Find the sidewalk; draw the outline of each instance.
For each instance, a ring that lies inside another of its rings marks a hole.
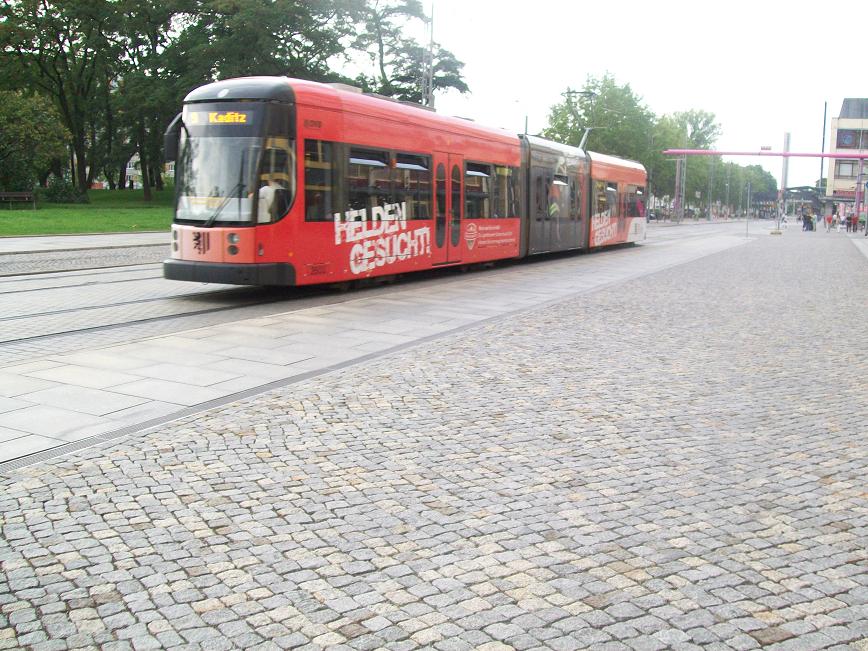
[[[312,326],[323,334],[304,354],[335,353],[401,342],[418,330],[423,340],[359,362],[136,434],[11,471],[0,483],[0,647],[200,648],[447,649],[865,649],[868,644],[868,522],[865,384],[868,351],[846,333],[863,332],[868,261],[845,239],[790,231],[779,237],[760,236],[743,246],[656,247],[572,258],[576,265],[525,265],[460,279],[432,295],[413,291],[369,304],[363,299],[295,321],[280,318],[250,325],[255,336],[292,337]],[[200,345],[238,344],[239,329],[201,332]],[[603,283],[582,285],[600,273]]]
[[[0,237],[0,254],[27,253],[50,251],[69,251],[86,249],[146,246],[161,244],[171,244],[171,235],[167,232],[146,232],[144,233],[125,233],[70,235],[18,237]]]

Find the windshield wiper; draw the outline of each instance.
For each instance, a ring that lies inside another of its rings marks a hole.
[[[233,197],[237,189],[238,192],[239,208],[239,217],[240,219],[241,201],[245,187],[243,179],[245,166],[246,150],[242,149],[242,154],[239,169],[239,174],[238,181],[228,193],[215,211],[201,227],[208,228],[213,227],[219,215]]]
[[[218,217],[229,202],[234,196],[237,189],[238,193],[238,198],[240,202],[245,186],[244,182],[238,182],[229,192],[215,211],[202,225],[202,227],[207,228],[213,227]]]

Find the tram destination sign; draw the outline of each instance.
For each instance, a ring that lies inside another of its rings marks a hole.
[[[185,123],[189,125],[248,125],[253,123],[253,113],[249,111],[190,111],[185,118]]]

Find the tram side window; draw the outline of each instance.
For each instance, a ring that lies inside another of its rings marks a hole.
[[[556,219],[568,219],[569,199],[568,195],[569,188],[568,179],[565,175],[555,174],[549,187],[548,208],[549,217]]]
[[[260,169],[257,212],[257,223],[269,223],[281,219],[289,211],[295,192],[295,161],[292,143],[287,138],[279,137],[266,138],[259,164]]]
[[[632,185],[627,188],[626,200],[627,198],[626,213],[626,217],[644,217],[645,213],[644,196],[644,188]]]
[[[546,210],[546,203],[547,193],[544,188],[544,183],[542,173],[539,169],[534,169],[535,179],[535,206],[538,219]]]
[[[335,184],[336,178],[335,172],[334,149],[332,142],[312,140],[305,140],[305,221],[331,221],[334,211]]]
[[[390,157],[387,151],[352,148],[349,153],[348,169],[348,210],[365,210],[369,219],[371,210],[374,206],[381,206],[395,202],[392,185],[392,169],[390,165]]]
[[[578,221],[581,217],[581,200],[578,183],[575,178],[570,178],[569,182],[570,192],[570,219]]]
[[[610,216],[615,217],[619,217],[622,215],[621,204],[623,197],[618,192],[618,188],[617,183],[610,182],[606,184],[606,191],[607,199],[610,211]]]
[[[395,169],[395,201],[405,203],[407,219],[431,219],[431,162],[428,156],[401,153],[397,153]]]
[[[493,217],[498,218],[505,218],[516,217],[518,214],[518,169],[505,166],[494,166],[495,175],[493,191]]]
[[[593,204],[594,216],[612,216],[609,193],[607,191],[607,185],[605,181],[594,181],[594,202]]]
[[[465,218],[471,219],[488,218],[492,217],[491,206],[492,166],[487,164],[472,163],[468,162],[465,168]]]

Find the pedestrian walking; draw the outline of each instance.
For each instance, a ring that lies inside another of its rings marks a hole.
[[[833,220],[833,216],[831,214],[827,214],[825,218],[825,224],[826,232],[830,232],[830,231],[832,227]]]

